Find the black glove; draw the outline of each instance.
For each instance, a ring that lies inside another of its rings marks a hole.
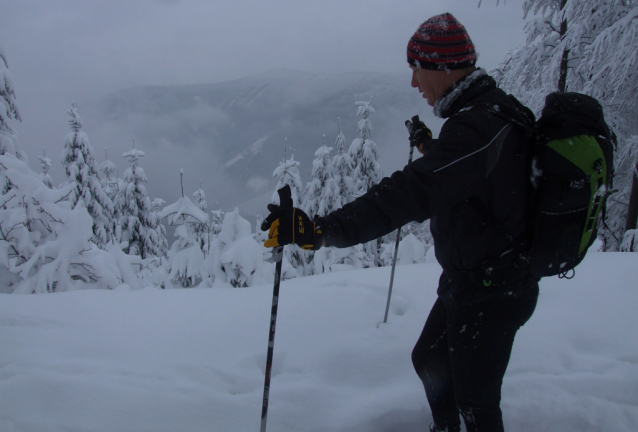
[[[423,154],[425,150],[425,143],[432,140],[432,133],[430,129],[420,120],[418,115],[413,116],[411,120],[406,120],[405,125],[408,130],[409,134],[410,146],[415,147]]]
[[[268,239],[264,244],[265,247],[275,247],[282,246],[293,243],[305,250],[317,250],[322,246],[323,236],[321,229],[301,210],[293,207],[289,208],[282,208],[274,204],[269,204],[267,209],[271,212],[261,225],[261,231],[269,230]]]

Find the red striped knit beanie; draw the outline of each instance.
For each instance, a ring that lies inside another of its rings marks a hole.
[[[445,13],[430,18],[421,24],[408,43],[407,52],[408,63],[418,68],[433,70],[451,70],[468,68],[475,65],[477,58],[474,46],[464,26],[450,13]]]

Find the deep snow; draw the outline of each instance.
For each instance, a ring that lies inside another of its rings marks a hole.
[[[89,290],[43,295],[0,295],[0,432],[74,432],[255,431],[259,429],[272,285],[236,288],[116,291]],[[398,266],[389,321],[382,325],[390,268],[347,271],[284,281],[281,287],[268,425],[268,431],[412,432],[425,431],[431,419],[422,387],[411,366],[410,353],[434,300],[440,267],[434,263]],[[542,282],[538,306],[532,319],[519,331],[503,389],[504,418],[507,431],[638,431],[638,253],[590,253],[572,280],[547,279]]]

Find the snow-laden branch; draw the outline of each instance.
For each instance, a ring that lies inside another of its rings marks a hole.
[[[161,219],[167,218],[170,225],[179,225],[185,223],[197,223],[208,224],[209,220],[209,216],[205,213],[186,196],[182,196],[178,201],[166,207],[158,214]]]

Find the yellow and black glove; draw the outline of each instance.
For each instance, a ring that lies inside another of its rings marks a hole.
[[[405,125],[408,130],[409,134],[410,147],[416,147],[422,155],[424,154],[426,147],[426,143],[432,140],[433,136],[431,130],[420,120],[418,115],[413,116],[411,120],[406,120]]]
[[[274,247],[283,246],[289,244],[295,244],[306,250],[316,250],[321,247],[323,240],[323,235],[321,230],[302,210],[293,207],[289,208],[282,208],[274,204],[269,204],[268,209],[271,213],[263,222],[261,226],[262,231],[269,230],[268,237],[264,244],[265,247]]]

